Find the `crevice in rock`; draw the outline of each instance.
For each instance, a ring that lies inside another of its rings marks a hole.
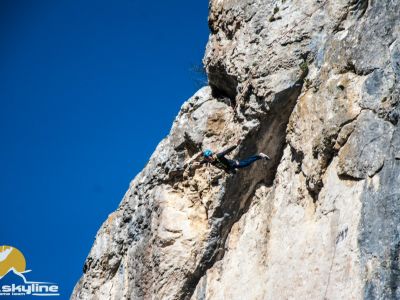
[[[187,132],[186,133],[185,131],[184,136],[185,143],[183,143],[183,147],[180,149],[174,149],[178,151],[182,150],[187,152],[188,156],[192,157],[194,155],[201,149],[201,145],[195,142]]]
[[[318,160],[318,167],[315,174],[309,175],[303,174],[306,178],[306,186],[310,196],[313,198],[314,203],[318,201],[319,194],[324,186],[322,179],[326,171],[329,167],[333,160],[338,154],[340,150],[347,142],[354,128],[347,132],[345,136],[340,137],[343,128],[355,122],[361,113],[362,109],[354,118],[347,120],[343,122],[337,126],[325,129],[321,134],[322,140],[317,140],[313,148],[313,155],[314,159]]]
[[[347,61],[346,65],[345,65],[341,71],[339,71],[339,74],[343,74],[349,72],[359,76],[366,76],[378,69],[377,67],[373,67],[366,69],[359,70],[356,66],[352,61]]]
[[[341,31],[345,29],[343,25],[344,21],[348,19],[349,15],[355,15],[357,20],[360,20],[365,14],[369,6],[368,0],[352,0],[346,8],[346,11],[338,18],[338,22],[337,23],[334,27],[332,31],[333,35],[334,34]]]
[[[344,171],[343,169],[338,171],[338,175],[340,179],[345,180],[352,180],[356,181],[363,180],[369,177],[370,178],[374,177],[377,174],[381,172],[384,167],[386,160],[383,160],[380,166],[378,165],[373,168],[369,167],[368,171],[364,171],[360,174],[356,175],[352,172],[354,174],[347,174],[348,171]],[[386,137],[388,129],[385,129],[381,134],[375,136],[367,141],[362,142],[358,141],[360,144],[358,151],[358,157],[362,157],[365,152],[366,154],[366,148],[377,141]],[[393,127],[389,120],[382,116],[374,110],[369,108],[362,108],[356,119],[358,119],[362,112],[367,111],[371,113],[382,121],[389,125],[389,127]],[[351,132],[346,140],[346,143],[351,134]],[[385,144],[387,143],[382,143]]]
[[[332,31],[333,34],[335,34],[339,32],[344,30],[345,28],[343,26],[343,22],[347,19],[349,11],[347,9],[346,12],[342,15],[339,18],[337,23],[334,27]]]
[[[389,285],[391,292],[393,298],[395,298],[397,294],[398,288],[399,290],[400,274],[400,260],[399,262],[400,254],[400,243],[396,243],[392,250],[391,248],[390,259],[390,267],[391,271],[389,279]]]
[[[207,66],[207,69],[209,84],[212,90],[213,97],[217,98],[221,98],[225,97],[229,98],[234,103],[237,93],[237,89],[238,83],[237,77],[233,75],[228,73],[225,66],[219,65],[211,65]]]
[[[224,254],[224,245],[233,225],[246,213],[251,203],[252,195],[254,195],[255,189],[260,183],[267,185],[272,185],[280,161],[282,157],[284,148],[286,144],[286,128],[290,117],[302,89],[303,83],[303,79],[297,81],[294,85],[283,91],[276,93],[272,102],[270,112],[265,119],[261,120],[261,125],[258,131],[251,134],[242,142],[238,155],[240,157],[259,152],[264,151],[270,155],[272,159],[267,165],[261,164],[256,165],[251,168],[242,170],[236,174],[228,177],[223,187],[226,192],[220,202],[220,206],[216,208],[210,216],[211,230],[207,241],[208,246],[201,260],[196,269],[192,274],[188,275],[179,299],[190,299],[199,281],[214,264],[217,261],[223,258]]]
[[[346,174],[338,174],[338,178],[341,180],[346,181],[360,181],[365,179],[363,178],[359,178]]]
[[[349,8],[349,12],[353,14],[356,14],[358,20],[362,18],[365,14],[369,6],[369,0],[353,0],[350,4]]]
[[[304,153],[301,151],[296,149],[291,145],[289,144],[291,152],[292,163],[294,160],[297,164],[297,168],[296,172],[297,174],[301,172],[301,167],[304,157]]]

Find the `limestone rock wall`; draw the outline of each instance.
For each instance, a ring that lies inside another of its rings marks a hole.
[[[168,135],[158,146],[144,170],[133,180],[118,209],[108,217],[99,231],[85,264],[83,274],[72,295],[74,299],[400,299],[400,126],[398,122],[400,114],[400,0],[368,0],[211,0],[209,16],[210,36],[204,59],[210,83],[184,103]],[[258,152],[268,153],[272,159],[267,162],[258,162],[232,176],[212,167],[190,168],[190,160],[202,149],[221,150],[233,144],[240,145],[231,155],[239,159]]]

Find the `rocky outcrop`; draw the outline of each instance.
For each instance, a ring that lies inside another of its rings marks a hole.
[[[211,0],[209,22],[211,33],[204,58],[209,84],[184,103],[168,135],[158,146],[144,170],[133,180],[118,209],[108,217],[99,231],[83,270],[84,274],[75,288],[71,299],[393,299],[400,299],[400,126],[398,122],[400,114],[400,1],[331,0]],[[212,167],[189,168],[188,162],[202,149],[220,150],[233,144],[239,144],[232,157],[240,158],[262,151],[271,155],[272,161],[256,163],[232,176]]]

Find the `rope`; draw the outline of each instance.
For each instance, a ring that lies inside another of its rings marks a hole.
[[[334,240],[334,246],[333,253],[331,261],[330,269],[329,271],[327,283],[325,288],[324,295],[322,299],[324,300],[328,299],[326,298],[328,291],[328,290],[330,283],[331,275],[336,255],[337,246],[338,242],[338,238],[337,235],[338,231],[337,229],[339,225],[340,217],[340,210],[335,210],[338,211],[338,215],[336,225],[336,232]]]
[[[242,88],[242,93],[240,93],[237,99],[233,108],[233,113],[230,120],[226,120],[225,124],[222,130],[222,136],[225,136],[227,127],[227,125],[231,123],[236,115],[236,111],[237,107],[241,105],[241,103],[244,99],[244,95],[245,95],[249,88],[251,83],[250,83],[253,78],[253,72],[257,66],[255,64],[249,69],[247,78],[243,87]],[[283,38],[287,36],[287,34],[291,32],[308,18],[309,18],[313,15],[319,10],[324,7],[328,0],[326,0],[320,5],[310,13],[305,15],[299,22],[295,23],[292,27],[285,31],[278,37],[273,40],[267,44],[267,48],[271,47],[275,42],[279,41]],[[191,162],[195,160],[202,152],[198,152],[192,159],[190,159],[187,167],[190,168]],[[185,168],[185,173],[187,170]],[[311,88],[310,87],[307,91]]]

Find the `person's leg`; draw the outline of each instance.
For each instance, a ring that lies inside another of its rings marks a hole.
[[[235,168],[244,168],[251,165],[253,163],[258,160],[262,158],[260,155],[255,155],[251,156],[246,159],[239,161],[236,162]]]

